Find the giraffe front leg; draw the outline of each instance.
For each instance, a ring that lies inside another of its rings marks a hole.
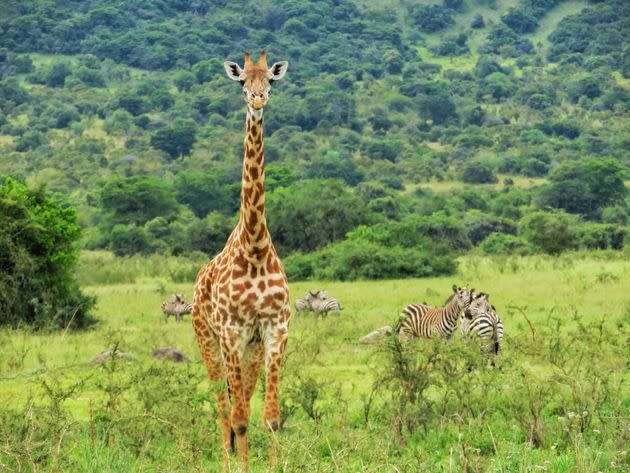
[[[249,413],[249,404],[245,396],[245,386],[243,380],[243,375],[241,359],[241,355],[235,346],[230,350],[227,346],[229,345],[225,340],[222,342],[223,358],[225,361],[232,405],[230,416],[231,428],[234,433],[234,437],[237,457],[242,465],[244,471],[249,473],[248,458],[248,436],[247,432]]]
[[[210,380],[214,382],[225,380],[226,375],[218,337],[210,331],[207,321],[207,317],[200,311],[199,307],[194,307],[192,314],[192,322],[200,352],[208,373]],[[229,470],[230,451],[232,450],[231,440],[232,434],[230,401],[227,392],[223,390],[219,390],[216,394],[217,400],[217,409],[218,419],[222,429],[223,447],[223,454],[224,472]]]

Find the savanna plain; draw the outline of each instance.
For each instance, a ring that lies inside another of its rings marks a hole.
[[[283,426],[272,443],[278,455],[276,471],[543,471],[566,472],[628,471],[630,434],[630,344],[630,265],[626,254],[605,252],[567,253],[560,256],[486,257],[470,255],[459,259],[458,273],[451,277],[363,282],[303,282],[291,284],[292,301],[309,290],[325,289],[342,302],[342,314],[316,318],[311,314],[294,315],[280,389]],[[163,319],[159,304],[176,292],[190,298],[194,273],[202,262],[178,257],[147,257],[117,258],[106,252],[84,252],[77,274],[87,293],[97,297],[98,325],[91,330],[43,333],[9,329],[1,330],[0,379],[0,469],[7,471],[90,471],[109,472],[220,471],[222,463],[214,391],[225,387],[210,385],[197,349],[188,315],[182,323]],[[441,305],[454,283],[486,291],[503,319],[505,335],[502,353],[497,358],[484,355],[475,343],[464,344],[458,333],[452,341],[415,341],[403,344],[395,337],[384,337],[378,344],[359,344],[358,338],[379,327],[395,323],[402,308],[411,301]],[[261,422],[261,382],[254,397],[250,437],[252,471],[268,471],[266,453],[270,441]],[[151,359],[154,348],[172,345],[189,357],[185,364]],[[111,357],[101,364],[90,361],[106,348],[133,354],[128,359]]]

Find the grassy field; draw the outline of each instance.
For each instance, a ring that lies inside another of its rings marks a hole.
[[[487,258],[469,256],[460,260],[459,274],[448,278],[341,283],[305,282],[291,284],[293,300],[307,291],[324,288],[343,303],[342,315],[316,320],[309,316],[294,317],[281,391],[284,428],[279,435],[279,471],[630,471],[627,447],[630,441],[630,379],[628,372],[630,321],[630,261],[618,253],[541,257]],[[220,458],[213,395],[198,354],[189,322],[163,321],[159,304],[176,291],[190,299],[194,269],[202,259],[136,258],[121,260],[104,253],[85,253],[79,273],[87,292],[98,297],[98,324],[92,331],[38,334],[20,330],[0,330],[0,368],[0,471],[218,471]],[[374,329],[394,322],[402,306],[415,300],[441,305],[453,283],[466,284],[488,292],[505,324],[505,347],[495,366],[488,364],[475,344],[466,346],[457,337],[452,343],[421,342],[403,346],[391,340],[368,346],[357,343],[359,338]],[[266,471],[267,437],[261,425],[261,392],[254,397],[250,442],[253,471]],[[175,346],[191,360],[183,364],[152,360],[151,353],[159,346]],[[114,346],[135,356],[131,361],[109,361],[100,366],[90,362],[95,355]]]

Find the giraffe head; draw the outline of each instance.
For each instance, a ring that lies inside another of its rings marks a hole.
[[[242,69],[236,62],[225,61],[224,66],[227,74],[230,79],[240,82],[243,87],[243,92],[244,98],[250,108],[254,110],[261,110],[268,102],[272,83],[283,78],[288,68],[288,61],[275,62],[271,67],[267,67],[266,54],[264,50],[256,64],[252,61],[249,53],[245,53],[244,66]]]

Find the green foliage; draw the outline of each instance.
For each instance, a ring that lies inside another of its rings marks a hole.
[[[589,249],[612,249],[619,250],[624,247],[624,241],[627,234],[627,229],[626,225],[610,224],[583,223],[575,227],[576,233],[576,238],[579,246]]]
[[[592,194],[597,185],[582,177],[546,178],[552,169],[564,169],[565,163],[616,158],[624,174],[628,166],[628,85],[617,71],[630,71],[630,54],[623,41],[629,28],[622,16],[628,7],[619,0],[603,0],[582,10],[577,3],[553,11],[543,24],[550,29],[549,45],[530,32],[559,1],[523,0],[509,2],[448,0],[431,5],[411,2],[387,5],[371,2],[316,0],[309,2],[194,2],[188,5],[150,0],[121,7],[99,0],[86,0],[78,10],[71,4],[36,1],[8,4],[0,18],[0,105],[0,167],[6,175],[22,176],[29,182],[48,182],[51,189],[67,194],[86,230],[85,247],[110,249],[113,225],[124,225],[116,234],[122,250],[177,254],[195,249],[211,254],[217,251],[237,216],[244,104],[237,84],[225,79],[223,60],[238,60],[253,43],[271,50],[270,61],[289,60],[287,78],[273,85],[273,96],[265,112],[266,190],[270,196],[282,189],[290,211],[276,219],[277,198],[266,212],[282,243],[283,252],[307,252],[341,240],[359,224],[382,223],[405,233],[409,215],[470,223],[442,243],[422,233],[433,229],[419,225],[414,245],[392,244],[423,252],[427,242],[459,252],[481,243],[492,232],[513,233],[513,226],[536,207],[562,208],[583,215],[591,222],[627,224],[627,204],[620,192],[611,198]],[[141,176],[160,179],[171,196],[161,210],[150,205],[142,218],[123,219],[100,199],[103,182]],[[333,211],[330,225],[312,202],[320,198],[314,191],[304,212],[290,203],[297,189],[297,201],[306,204],[298,189],[323,179],[341,179],[344,196],[358,197],[348,205],[348,225]],[[494,172],[505,175],[506,186],[495,185]],[[459,192],[462,173],[473,176],[464,178],[468,192]],[[305,213],[318,215],[311,227]],[[455,29],[472,21],[471,30]],[[473,208],[483,213],[478,219],[470,213]],[[195,234],[208,235],[207,245]]]
[[[426,5],[418,4],[413,7],[411,13],[412,17],[420,30],[427,32],[434,32],[446,28],[454,23],[451,13],[448,7],[437,5]]]
[[[559,22],[557,29],[548,36],[551,44],[549,55],[551,60],[556,61],[567,59],[576,53],[586,56],[611,56],[611,65],[614,69],[622,69],[624,64],[622,55],[624,40],[627,36],[630,26],[627,21],[630,5],[622,0],[610,0],[582,10],[579,14],[566,17]]]
[[[462,171],[461,178],[463,182],[474,184],[493,183],[498,182],[498,178],[495,175],[492,169],[488,164],[478,161],[472,161],[467,163],[466,163]]]
[[[524,255],[531,254],[533,251],[530,244],[523,239],[515,235],[499,233],[494,232],[490,234],[481,242],[480,246],[483,252],[487,255]]]
[[[239,188],[229,181],[228,177],[225,174],[218,171],[198,173],[189,173],[183,172],[178,174],[173,184],[173,187],[177,201],[188,206],[199,218],[205,217],[209,212],[218,211],[227,214],[232,214],[237,210],[239,201],[238,194]]]
[[[59,204],[42,190],[31,190],[24,185],[11,179],[4,179],[0,184],[0,277],[0,324],[13,326],[28,325],[38,329],[71,327],[76,328],[84,327],[93,322],[90,313],[95,299],[86,296],[80,291],[72,273],[78,258],[77,242],[81,235],[75,210],[67,205]]]
[[[382,279],[422,277],[453,274],[456,269],[456,261],[451,256],[431,254],[428,250],[417,248],[404,248],[400,246],[387,246],[361,238],[354,237],[344,241],[330,245],[322,250],[306,255],[299,253],[294,253],[284,259],[284,264],[288,277],[293,280],[316,279],[349,281],[356,280]]]
[[[177,210],[177,204],[171,185],[157,178],[148,176],[135,176],[128,178],[120,178],[112,179],[105,183],[100,194],[100,202],[104,211],[108,216],[111,224],[130,224],[141,225],[158,216],[170,217],[174,215]]]
[[[566,210],[567,212],[583,214],[592,217],[602,208],[617,204],[625,205],[625,199],[627,192],[624,182],[625,172],[624,168],[618,161],[611,159],[596,160],[592,159],[584,162],[569,161],[559,167],[550,174],[550,184],[542,188],[538,198],[538,206],[548,206]]]
[[[177,119],[171,124],[163,127],[153,133],[151,137],[151,145],[157,149],[164,151],[173,159],[180,157],[184,155],[189,155],[196,140],[196,136],[197,128],[193,120]]]
[[[575,240],[574,230],[571,227],[571,220],[569,216],[561,212],[550,213],[541,211],[536,211],[527,215],[521,220],[518,234],[539,249],[549,254],[556,255],[573,247]]]
[[[310,180],[294,184],[285,188],[279,188],[267,196],[267,216],[271,233],[275,244],[282,253],[300,250],[312,251],[343,238],[348,231],[367,221],[369,217],[368,213],[360,198],[347,190],[339,180]]]

